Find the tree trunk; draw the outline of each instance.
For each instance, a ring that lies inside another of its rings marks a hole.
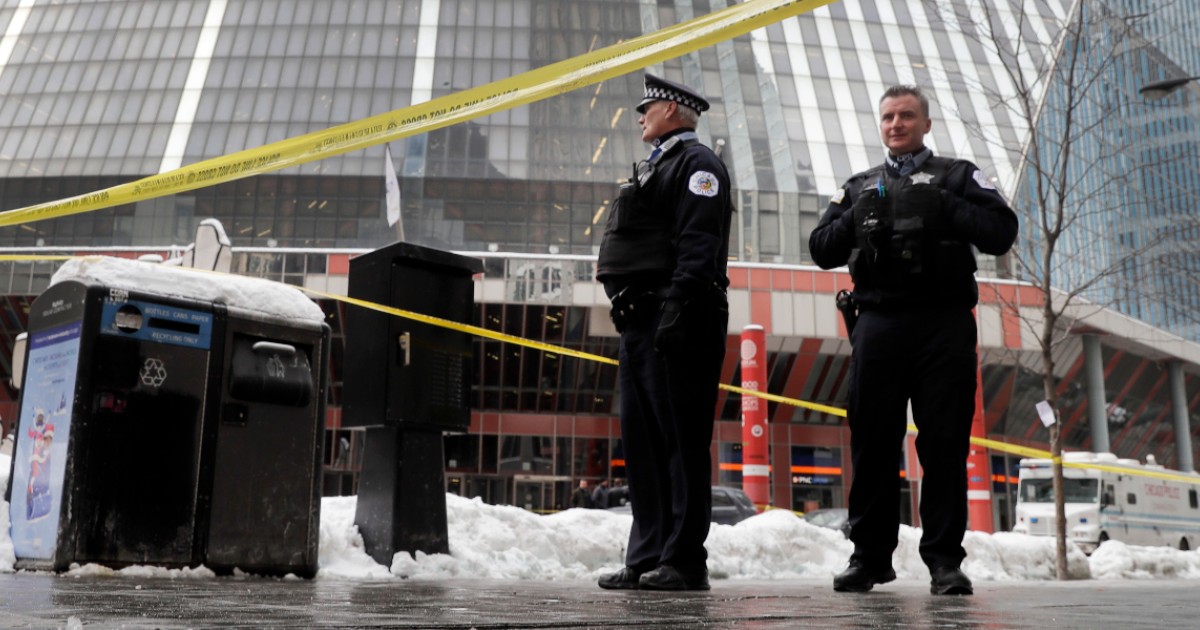
[[[1067,560],[1067,525],[1065,511],[1064,481],[1062,461],[1061,432],[1057,421],[1050,429],[1050,436],[1053,467],[1053,490],[1055,502],[1056,570],[1056,579],[1065,580],[1069,579]]]
[[[1045,399],[1054,413],[1054,422],[1049,428],[1049,436],[1053,475],[1053,493],[1055,505],[1055,524],[1056,554],[1055,559],[1056,577],[1059,581],[1068,579],[1065,503],[1061,435],[1056,391],[1057,383],[1054,375],[1055,363],[1052,351],[1053,333],[1057,320],[1053,307],[1049,287],[1043,285],[1044,299],[1043,312],[1044,322],[1042,346],[1043,384]]]

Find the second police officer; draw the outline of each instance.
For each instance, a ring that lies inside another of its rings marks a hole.
[[[932,574],[931,591],[936,594],[972,594],[972,583],[959,567],[966,554],[961,544],[967,524],[967,461],[977,382],[976,323],[972,310],[978,300],[973,246],[985,254],[1002,255],[1014,244],[1018,227],[1016,215],[984,174],[968,161],[935,157],[923,142],[932,125],[927,97],[916,86],[893,86],[880,99],[880,133],[888,152],[884,163],[850,178],[834,197],[810,237],[810,252],[822,269],[849,265],[859,317],[851,332],[852,349],[848,407],[853,475],[849,499],[850,537],[855,547],[847,570],[834,578],[834,590],[860,592],[896,578],[891,562],[899,531],[899,472],[909,400],[918,432],[915,445],[924,471],[919,508],[923,534],[918,552]]]
[[[654,147],[649,156],[635,166],[633,177],[621,190],[609,216],[599,253],[597,275],[612,303],[612,319],[621,335],[619,353],[620,420],[633,522],[623,570],[600,578],[599,586],[610,589],[708,590],[705,543],[711,522],[711,444],[721,368],[725,354],[728,314],[726,298],[728,241],[733,209],[728,172],[718,156],[700,141],[695,131],[700,114],[710,107],[706,99],[687,87],[646,73],[644,97],[637,107],[643,140]]]

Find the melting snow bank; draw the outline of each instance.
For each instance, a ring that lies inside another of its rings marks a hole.
[[[447,495],[450,554],[396,554],[390,569],[391,576],[422,579],[470,578],[590,581],[621,566],[632,516],[600,510],[572,509],[543,517],[515,507],[488,505],[479,500]],[[714,524],[707,541],[709,571],[715,579],[755,579],[828,578],[844,568],[853,546],[836,531],[814,527],[786,510],[766,512],[733,526]],[[1054,540],[1011,533],[986,534],[968,531],[964,543],[968,555],[963,568],[976,581],[1054,580]],[[1068,548],[1068,572],[1073,579],[1200,578],[1200,552],[1129,546],[1109,540],[1089,558],[1073,545]],[[321,577],[381,577],[387,573],[364,570],[375,565],[366,555],[353,521],[354,498],[324,499],[322,518]],[[928,573],[918,554],[920,530],[903,525],[894,562],[899,578],[928,579]]]
[[[223,303],[253,319],[263,318],[306,321],[319,324],[326,318],[322,309],[300,290],[282,283],[233,274],[224,274],[104,256],[89,256],[67,260],[52,277],[51,285],[70,280],[86,284],[99,284],[112,288],[146,292],[203,301]]]
[[[576,580],[585,583],[621,566],[632,516],[600,510],[571,509],[544,517],[516,507],[488,505],[479,500],[447,495],[450,554],[396,554],[389,568],[368,557],[354,521],[355,497],[324,498],[322,504],[318,579],[437,579]],[[828,578],[844,568],[853,546],[838,532],[813,526],[785,510],[776,510],[759,515],[733,526],[713,524],[707,543],[710,571],[714,579],[763,579]],[[1010,533],[986,534],[968,531],[964,543],[968,555],[963,568],[975,581],[1052,580],[1054,575],[1054,540]],[[1068,554],[1069,573],[1073,579],[1133,579],[1164,578],[1200,579],[1200,551],[1184,552],[1168,548],[1135,547],[1109,540],[1089,558],[1072,545]],[[115,570],[92,564],[72,568],[66,575],[181,579],[214,577],[208,568],[168,569],[141,566]],[[928,573],[918,555],[920,530],[902,525],[894,563],[899,578],[928,579]],[[12,572],[15,557],[8,531],[8,504],[0,499],[0,572]],[[0,456],[0,483],[7,474],[7,458]]]

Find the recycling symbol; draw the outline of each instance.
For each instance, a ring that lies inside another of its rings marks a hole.
[[[164,365],[160,359],[154,358],[147,358],[140,372],[140,380],[145,385],[156,388],[161,386],[167,377],[167,372]]]
[[[284,378],[286,369],[282,361],[278,355],[272,355],[267,364],[267,373],[270,377],[279,378]]]

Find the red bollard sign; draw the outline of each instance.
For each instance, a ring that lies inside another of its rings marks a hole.
[[[967,464],[968,488],[968,509],[969,529],[987,533],[994,533],[991,488],[992,483],[991,476],[990,458],[987,449],[975,444],[971,444]],[[976,409],[972,424],[971,437],[986,438],[984,407],[981,373],[977,365]]]
[[[742,395],[742,435],[743,439],[742,462],[743,489],[760,511],[769,504],[770,467],[769,462],[769,440],[767,428],[767,405],[764,399],[751,395]],[[761,325],[749,325],[744,328],[741,338],[740,352],[741,366],[741,388],[754,391],[766,391],[766,365],[765,332]]]
[[[969,529],[987,533],[994,533],[991,488],[992,484],[991,475],[990,457],[986,448],[972,443],[967,462],[968,490],[968,517]],[[985,411],[982,391],[983,387],[981,368],[977,362],[975,413],[972,422],[971,437],[986,438]]]

